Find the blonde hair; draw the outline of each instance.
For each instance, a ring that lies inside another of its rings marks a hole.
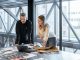
[[[40,19],[44,22],[45,21],[45,17],[42,15],[38,16],[39,20]]]

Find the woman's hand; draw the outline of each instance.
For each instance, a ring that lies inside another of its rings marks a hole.
[[[47,41],[43,41],[43,45],[42,43],[43,47],[47,47],[46,46]]]
[[[43,36],[40,36],[40,39],[43,40]]]
[[[40,33],[39,36],[42,41],[43,39],[43,37]]]

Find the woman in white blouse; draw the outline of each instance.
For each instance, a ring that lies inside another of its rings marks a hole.
[[[42,44],[45,48],[47,42],[49,33],[48,34],[49,31],[48,26],[49,25],[44,23],[45,17],[43,15],[39,15],[41,16],[38,16],[38,35],[41,40],[42,40]]]

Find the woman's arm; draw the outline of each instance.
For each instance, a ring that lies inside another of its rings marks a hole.
[[[46,46],[47,41],[49,36],[48,37],[49,32],[48,27],[48,26],[45,27],[45,31],[43,41],[43,46]]]

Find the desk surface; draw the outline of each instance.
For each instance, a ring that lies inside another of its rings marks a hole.
[[[11,47],[9,48],[5,48],[0,50],[0,60],[10,60],[15,57],[19,56],[25,58],[25,60],[80,60],[80,54],[76,54],[62,51],[57,52],[53,53],[55,52],[47,53],[45,53],[41,54],[36,52],[28,53],[22,53],[18,52],[16,47]]]

